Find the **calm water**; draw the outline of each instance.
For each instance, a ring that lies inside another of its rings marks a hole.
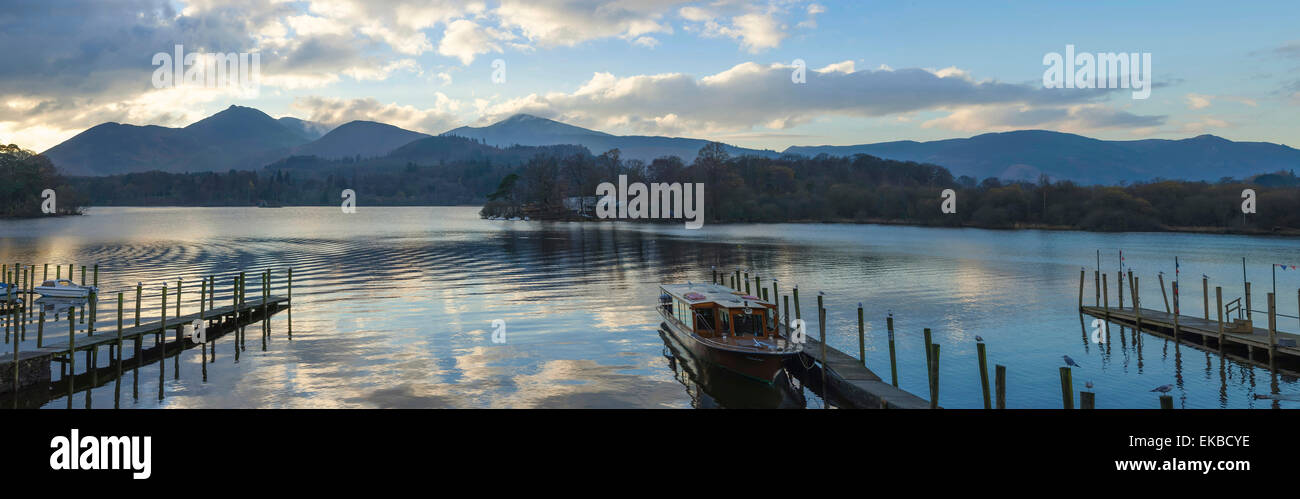
[[[197,311],[198,277],[218,273],[218,305],[229,299],[230,271],[273,268],[280,288],[286,267],[294,267],[294,340],[285,340],[285,313],[274,317],[272,343],[263,353],[255,331],[237,363],[230,336],[217,341],[217,359],[202,382],[198,348],[184,352],[178,381],[168,360],[163,401],[157,400],[158,365],[145,366],[139,376],[141,399],[131,400],[127,374],[124,407],[821,407],[821,400],[805,388],[756,388],[674,356],[677,346],[660,335],[654,305],[659,281],[709,281],[709,266],[750,268],[780,281],[783,294],[798,283],[812,332],[816,290],[826,292],[829,343],[847,352],[857,352],[856,306],[861,301],[867,314],[867,365],[888,378],[887,313],[895,314],[901,387],[926,395],[922,328],[929,327],[942,347],[940,403],[948,408],[981,406],[975,335],[985,338],[990,363],[1007,365],[1009,406],[1053,408],[1061,406],[1058,370],[1065,353],[1083,365],[1074,371],[1075,388],[1093,381],[1099,407],[1157,407],[1156,385],[1172,384],[1177,407],[1272,407],[1275,402],[1253,400],[1255,393],[1298,393],[1297,381],[1150,336],[1136,349],[1129,330],[1106,345],[1089,343],[1076,310],[1079,268],[1094,266],[1100,248],[1103,270],[1118,271],[1117,249],[1143,279],[1145,304],[1159,303],[1156,272],[1174,273],[1174,254],[1182,263],[1185,314],[1201,314],[1200,275],[1224,287],[1225,302],[1242,294],[1242,256],[1258,291],[1271,286],[1270,263],[1300,264],[1300,243],[1286,238],[1172,234],[1105,234],[816,224],[712,225],[695,232],[673,225],[596,224],[482,221],[474,208],[362,208],[350,216],[335,208],[97,208],[84,217],[0,222],[0,261],[44,264],[101,264],[101,330],[116,320],[109,298],[143,280],[147,290],[145,316],[156,316],[160,285],[186,280],[186,313]],[[1279,313],[1295,315],[1300,272],[1279,272]],[[110,384],[74,396],[73,407],[112,407],[114,386]],[[493,320],[506,321],[506,344],[492,343]],[[66,328],[52,328],[49,342],[66,342]],[[1283,330],[1300,331],[1295,319],[1282,319]],[[67,398],[54,398],[45,407],[66,407]]]

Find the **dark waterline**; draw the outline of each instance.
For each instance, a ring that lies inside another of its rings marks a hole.
[[[146,316],[157,316],[157,288],[184,277],[188,301],[197,299],[199,276],[233,271],[294,268],[294,341],[284,340],[284,317],[276,316],[272,343],[264,353],[250,343],[236,365],[230,340],[219,340],[204,383],[197,348],[183,353],[180,380],[173,380],[169,359],[162,402],[157,400],[157,370],[141,370],[139,401],[123,396],[123,407],[700,407],[822,405],[808,390],[757,391],[678,358],[658,330],[659,319],[653,307],[659,281],[709,280],[709,266],[755,268],[768,283],[775,276],[785,294],[796,283],[805,294],[805,318],[811,319],[815,292],[827,292],[829,343],[847,352],[857,352],[856,305],[866,307],[868,367],[888,377],[885,315],[895,313],[901,387],[924,397],[926,390],[921,328],[930,327],[942,349],[940,404],[950,408],[982,405],[974,336],[987,340],[990,365],[1007,365],[1009,406],[1055,408],[1061,403],[1057,369],[1066,353],[1083,365],[1073,373],[1076,390],[1092,380],[1098,407],[1157,407],[1155,386],[1172,383],[1177,407],[1272,407],[1276,402],[1255,400],[1255,393],[1296,393],[1296,380],[1150,336],[1136,348],[1127,329],[1102,346],[1090,342],[1076,309],[1079,268],[1094,266],[1096,249],[1103,250],[1102,268],[1116,276],[1119,248],[1143,281],[1144,304],[1160,303],[1156,271],[1172,279],[1174,254],[1182,263],[1184,314],[1201,315],[1200,275],[1223,287],[1225,300],[1241,295],[1241,258],[1246,256],[1259,303],[1271,282],[1270,264],[1300,262],[1300,244],[1289,238],[1192,234],[1112,234],[820,224],[708,225],[696,232],[672,225],[497,222],[478,220],[476,207],[364,208],[349,216],[337,208],[98,208],[81,217],[0,222],[0,259],[6,263],[66,264],[100,264],[104,300],[99,317],[102,330],[113,320],[109,298],[143,280],[154,296],[146,298]],[[1295,315],[1299,272],[1278,275],[1279,313]],[[91,391],[92,407],[113,407],[113,383]],[[491,342],[494,319],[506,321],[506,344]],[[1300,331],[1294,319],[1281,319],[1282,330]],[[72,406],[84,407],[86,394],[77,394]],[[220,280],[217,292],[229,293],[229,282]],[[61,397],[44,406],[66,407]]]

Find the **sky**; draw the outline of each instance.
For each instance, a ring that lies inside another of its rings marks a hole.
[[[440,133],[462,125],[483,126],[517,113],[528,113],[612,133],[708,138],[746,147],[780,150],[793,145],[845,145],[897,140],[933,140],[1020,129],[1058,130],[1106,139],[1184,138],[1209,133],[1234,140],[1300,144],[1300,2],[1164,2],[774,1],[742,2],[535,0],[466,1],[346,0],[283,1],[7,0],[0,12],[0,42],[7,63],[0,66],[0,141],[41,152],[101,122],[182,127],[233,105],[255,107],[274,117],[292,116],[333,126],[361,118],[427,133]],[[1065,53],[1068,44],[1078,53],[1150,54],[1151,95],[1137,100],[1129,88],[1046,88],[1047,55]],[[258,53],[258,78],[247,85],[155,81],[156,53],[171,54],[178,43],[186,53]]]

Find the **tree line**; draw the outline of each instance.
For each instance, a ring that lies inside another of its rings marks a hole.
[[[13,144],[5,145],[0,144],[0,218],[32,217],[46,215],[42,209],[43,204],[47,199],[41,194],[48,189],[55,191],[54,202],[55,214],[64,215],[80,215],[87,202],[77,189],[70,187],[66,179],[62,177],[49,159]]]
[[[730,157],[720,143],[707,144],[689,165],[674,156],[651,161],[621,160],[616,149],[597,156],[535,158],[502,180],[480,213],[485,217],[586,218],[563,201],[593,196],[599,183],[616,181],[618,175],[628,175],[628,182],[661,183],[705,183],[706,220],[713,223],[824,222],[895,223],[955,227],[1010,228],[1034,227],[1104,231],[1219,230],[1246,232],[1282,231],[1300,229],[1300,182],[1293,172],[1275,172],[1240,180],[1225,178],[1213,183],[1162,179],[1117,186],[1087,186],[1042,176],[1035,182],[957,177],[939,165],[881,159],[870,155],[762,158],[753,156]],[[1244,189],[1255,191],[1257,212],[1243,216],[1242,207]],[[940,209],[945,189],[955,192],[955,213],[945,213]]]

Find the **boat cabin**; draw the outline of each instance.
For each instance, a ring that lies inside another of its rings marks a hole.
[[[43,282],[42,287],[48,287],[52,288],[57,287],[73,287],[77,286],[74,282],[68,279],[58,279],[56,280],[47,280]]]
[[[660,306],[667,316],[674,318],[685,328],[704,338],[774,338],[778,335],[777,328],[778,313],[776,304],[745,294],[722,285],[689,283],[685,284],[661,285]]]

